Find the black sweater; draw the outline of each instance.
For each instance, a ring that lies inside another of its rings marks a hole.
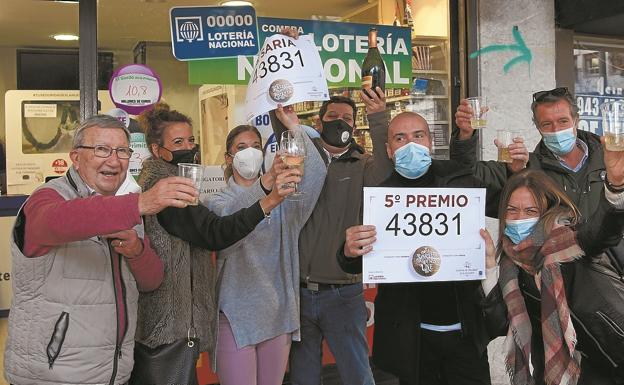
[[[259,222],[264,219],[264,213],[258,202],[247,208],[242,209],[228,216],[220,217],[201,204],[184,208],[177,208],[169,207],[157,214],[157,219],[160,225],[169,233],[189,243],[193,246],[211,250],[219,250],[229,247],[249,234]],[[176,175],[177,167],[158,159],[149,159],[144,162],[139,184],[144,188],[149,188],[162,178]]]
[[[258,201],[257,202],[251,206],[240,210],[228,216],[221,217],[202,205],[190,206],[183,208],[167,208],[157,215],[158,222],[167,232],[188,242],[194,246],[212,250],[221,250],[230,246],[247,236],[265,216]]]

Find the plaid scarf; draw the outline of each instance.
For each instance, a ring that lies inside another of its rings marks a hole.
[[[539,287],[541,298],[541,325],[545,356],[544,381],[546,385],[576,385],[580,374],[580,353],[575,350],[576,335],[571,319],[559,263],[574,261],[584,255],[577,242],[575,232],[566,226],[553,229],[549,234],[544,228],[543,220],[536,225],[533,234],[516,246],[505,236],[502,242],[504,252],[501,257],[499,282],[508,311],[509,327],[505,342],[506,358],[506,367],[513,385],[532,385],[536,383],[529,370],[529,359],[531,351],[531,324],[524,299],[518,284],[518,266],[539,280]]]

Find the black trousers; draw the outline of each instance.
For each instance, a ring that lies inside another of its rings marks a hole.
[[[461,337],[461,331],[439,332],[421,329],[421,347],[419,356],[419,384],[414,384],[400,380],[400,385],[490,385],[491,383],[487,353],[479,354],[472,341]]]

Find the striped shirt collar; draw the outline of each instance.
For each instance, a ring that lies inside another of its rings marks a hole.
[[[585,142],[578,138],[577,138],[576,142],[576,146],[582,150],[584,154],[581,160],[576,167],[573,168],[567,165],[562,159],[562,158],[557,155],[553,153],[553,154],[557,159],[563,167],[573,172],[578,172],[585,164],[587,160],[589,155],[589,151],[588,146]]]

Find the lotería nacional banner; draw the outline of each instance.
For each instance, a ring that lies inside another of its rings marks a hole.
[[[177,59],[183,61],[219,57],[228,57],[240,55],[254,55],[258,52],[256,10],[250,6],[227,6],[217,7],[213,6],[193,7],[171,7],[170,14],[170,20],[172,52]]]
[[[326,78],[330,87],[361,87],[361,66],[368,49],[368,30],[374,25],[324,21],[289,19],[258,17],[259,42],[261,46],[267,37],[279,32],[282,28],[287,26],[296,28],[300,35],[311,34],[321,57]],[[401,88],[410,87],[412,74],[411,59],[411,37],[409,28],[380,25],[375,25],[378,30],[378,47],[387,68],[386,88]],[[188,62],[190,84],[234,84],[247,85],[253,72],[255,56],[239,56],[235,58],[221,58],[206,60],[196,60]]]

